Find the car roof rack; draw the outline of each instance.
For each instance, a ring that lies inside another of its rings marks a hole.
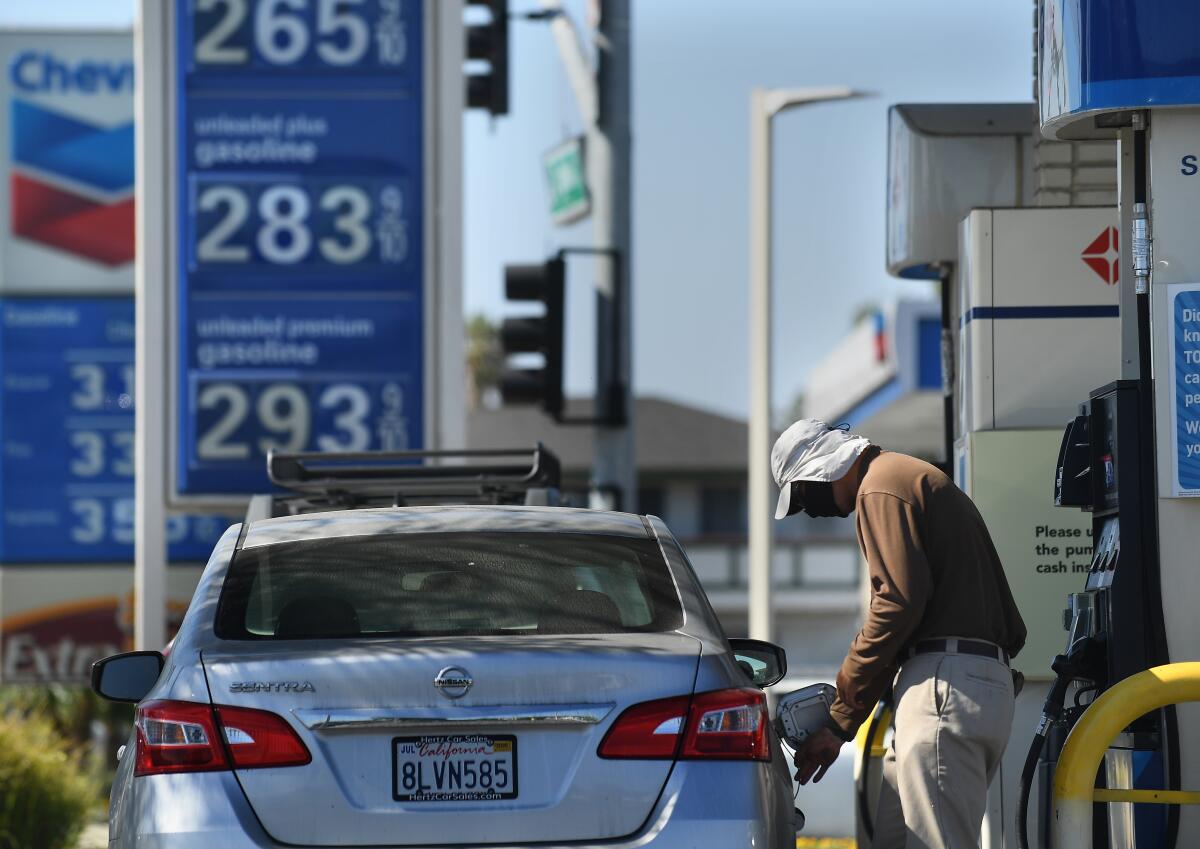
[[[268,452],[267,462],[268,477],[282,492],[252,498],[246,521],[311,512],[372,507],[460,504],[557,504],[562,469],[558,458],[539,442],[532,448],[373,452]]]

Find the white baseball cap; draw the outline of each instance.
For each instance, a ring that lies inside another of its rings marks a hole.
[[[858,457],[871,443],[865,438],[831,426],[817,419],[801,419],[790,425],[776,441],[771,451],[771,466],[774,479],[781,489],[774,518],[782,519],[791,513],[791,484],[796,481],[832,482],[841,478],[847,473]]]

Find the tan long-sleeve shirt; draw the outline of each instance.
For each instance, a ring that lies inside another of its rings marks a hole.
[[[882,452],[866,462],[856,501],[858,540],[868,567],[871,593],[863,627],[854,640],[837,676],[837,698],[830,711],[834,722],[846,737],[853,734],[891,681],[908,646],[922,639],[953,636],[990,641],[1015,656],[1025,642],[1026,630],[984,521],[970,498],[935,466],[902,454]]]

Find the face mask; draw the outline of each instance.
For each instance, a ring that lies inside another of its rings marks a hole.
[[[836,503],[831,482],[822,482],[806,481],[803,485],[803,511],[812,517],[846,517],[850,514],[841,510]]]

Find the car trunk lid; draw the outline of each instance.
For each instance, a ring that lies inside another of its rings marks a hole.
[[[249,651],[205,652],[203,660],[215,703],[269,710],[287,719],[309,748],[314,760],[303,767],[240,769],[236,774],[256,815],[274,840],[295,845],[422,845],[614,839],[636,832],[649,815],[673,767],[670,760],[628,761],[601,759],[596,751],[608,727],[630,704],[692,693],[701,646],[697,639],[677,633],[488,636],[447,639],[388,639],[266,643]]]

